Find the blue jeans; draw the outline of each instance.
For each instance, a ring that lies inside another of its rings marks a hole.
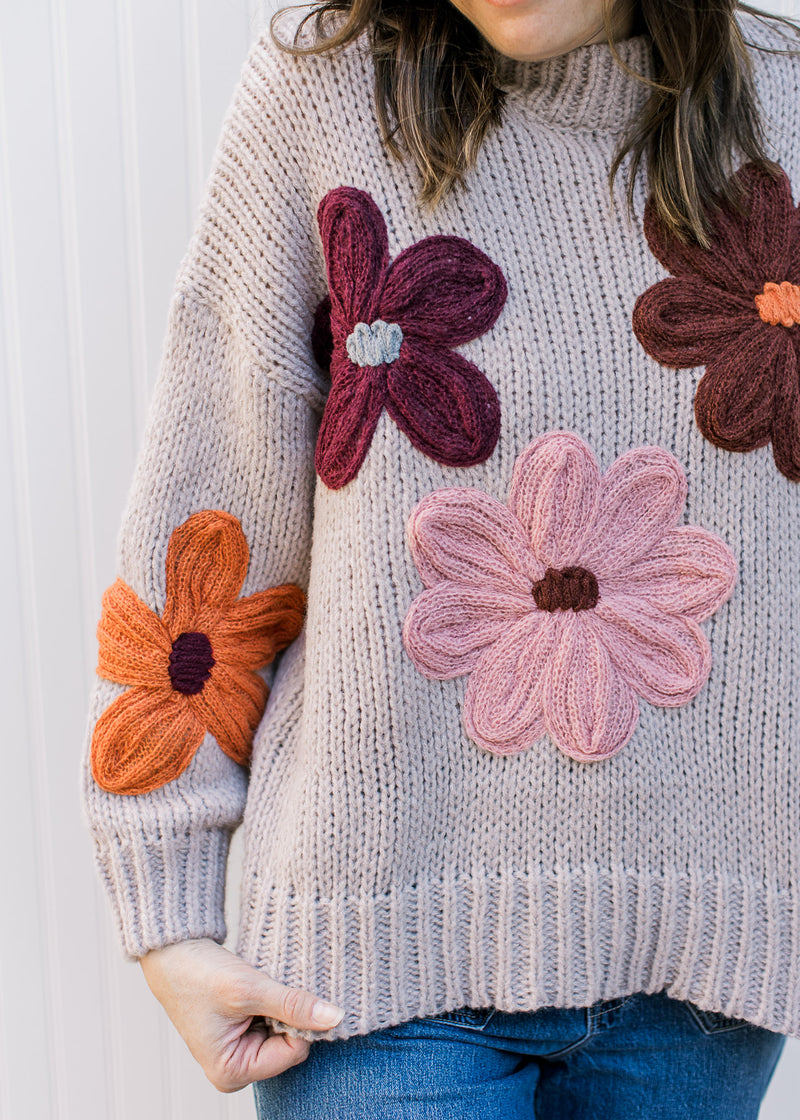
[[[344,1039],[314,1041],[307,1060],[273,1078],[254,1083],[258,1120],[624,1120],[754,1120],[785,1042],[784,1036],[659,994],[622,997],[579,1009],[544,1008],[528,1014],[465,1008]]]

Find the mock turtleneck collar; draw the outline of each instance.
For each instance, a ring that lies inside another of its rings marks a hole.
[[[649,96],[649,88],[627,74],[617,63],[608,42],[579,46],[565,54],[540,61],[519,61],[504,57],[500,59],[501,87],[509,91],[507,101],[521,104],[545,123],[571,128],[622,131]],[[638,34],[615,42],[616,50],[629,67],[650,79],[655,75],[649,35]]]

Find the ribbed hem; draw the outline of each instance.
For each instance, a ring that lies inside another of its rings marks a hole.
[[[328,900],[293,897],[289,890],[263,889],[244,901],[239,954],[283,983],[301,986],[344,1007],[346,1014],[339,1026],[327,1032],[298,1031],[274,1020],[281,1030],[308,1038],[344,1038],[467,1005],[520,1013],[545,1006],[579,1007],[637,992],[666,994],[785,1034],[800,1035],[800,911],[797,892],[760,882],[747,882],[701,873],[666,872],[662,875],[620,868],[587,868],[551,873],[452,876],[373,898],[338,897]]]
[[[213,829],[155,839],[140,837],[123,842],[107,836],[97,863],[107,885],[120,938],[125,954],[132,959],[138,959],[150,950],[187,939],[210,938],[222,943],[226,936],[224,913],[225,871],[229,840],[227,830]]]

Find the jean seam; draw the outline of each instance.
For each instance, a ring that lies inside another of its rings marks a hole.
[[[742,1029],[749,1024],[745,1021],[736,1021],[729,1024],[719,1025],[711,1029],[704,1020],[702,1016],[703,1009],[698,1008],[690,1001],[685,1001],[688,1010],[693,1020],[705,1036],[709,1037],[717,1034],[728,1033]],[[720,1012],[715,1014],[725,1014]]]
[[[479,1026],[463,1022],[450,1018],[450,1019],[435,1015],[430,1016],[426,1016],[420,1021],[427,1022],[433,1022],[445,1025],[454,1026],[460,1029],[470,1030],[479,1033],[484,1030],[496,1013],[497,1009],[493,1008],[483,1023]]]
[[[537,1055],[542,1061],[550,1061],[564,1057],[583,1046],[590,1040],[594,1033],[594,1022],[589,1008],[585,1008],[585,1034],[579,1039],[558,1051]]]

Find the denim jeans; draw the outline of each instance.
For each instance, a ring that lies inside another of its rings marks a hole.
[[[463,1008],[342,1040],[316,1040],[306,1061],[254,1086],[259,1120],[621,1120],[754,1120],[784,1044],[784,1036],[659,994],[622,997],[579,1009],[544,1008],[534,1012],[507,1013],[492,1009]]]

